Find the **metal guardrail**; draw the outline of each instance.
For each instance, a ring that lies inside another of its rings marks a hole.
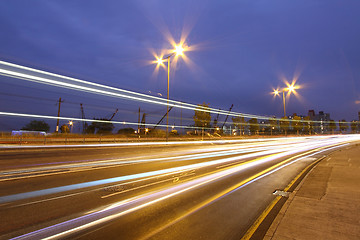
[[[29,137],[17,136],[19,137],[0,137],[0,144],[5,145],[65,145],[88,144],[104,144],[115,143],[136,142],[161,141],[165,141],[165,138],[159,137],[148,137],[144,136],[140,137],[110,137],[106,136],[92,137],[49,137],[45,136]],[[175,137],[168,139],[171,141],[201,141],[203,137],[199,136],[193,137]],[[233,137],[224,137],[218,138],[206,136],[202,140],[227,139],[236,139]]]

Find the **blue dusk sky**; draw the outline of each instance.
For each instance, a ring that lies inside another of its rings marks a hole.
[[[234,103],[233,111],[261,115],[282,117],[283,113],[281,97],[275,98],[270,94],[274,88],[284,87],[286,82],[296,81],[301,88],[287,100],[287,114],[307,115],[309,109],[329,113],[333,120],[345,119],[349,121],[356,119],[360,106],[360,0],[301,0],[296,1],[280,0],[195,1],[181,0],[168,1],[162,0],[125,1],[113,0],[96,1],[90,0],[13,0],[0,2],[0,60],[137,92],[166,96],[167,86],[166,68],[155,71],[156,64],[150,64],[155,55],[172,48],[169,38],[177,43],[183,38],[191,51],[185,52],[186,58],[180,58],[172,67],[169,98],[196,104],[207,102],[212,107],[227,109]],[[41,114],[55,116],[57,112],[56,102],[59,97],[65,98],[63,115],[79,117],[79,103],[89,104],[85,112],[89,118],[111,115],[115,108],[120,108],[116,120],[134,120],[139,106],[135,103],[120,103],[113,99],[46,86],[0,76],[0,111]],[[9,130],[18,128],[11,118],[1,117],[1,130]],[[143,107],[147,111],[157,116],[152,122],[164,113],[163,109]]]

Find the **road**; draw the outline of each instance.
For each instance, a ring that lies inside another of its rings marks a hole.
[[[225,142],[181,143],[164,144],[122,145],[82,147],[62,147],[9,149],[0,151],[0,216],[0,238],[31,239],[47,238],[52,239],[64,238],[79,239],[240,239],[252,225],[257,218],[275,198],[274,190],[284,190],[298,174],[311,163],[331,152],[359,141],[360,135],[343,135],[339,136],[303,137],[243,140]]]

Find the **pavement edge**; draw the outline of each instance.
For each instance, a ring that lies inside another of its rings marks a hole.
[[[282,218],[283,214],[280,213],[286,211],[287,207],[291,202],[294,196],[294,192],[300,187],[302,182],[313,168],[321,161],[328,156],[323,156],[306,167],[293,179],[283,191],[291,193],[289,198],[278,196],[271,202],[255,221],[245,234],[240,240],[247,240],[264,239],[268,233],[275,232],[276,229]]]

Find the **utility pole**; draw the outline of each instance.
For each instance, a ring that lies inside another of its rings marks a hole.
[[[138,135],[140,138],[140,115],[141,111],[139,106],[138,119]]]
[[[84,120],[86,119],[83,107],[83,105],[84,104],[80,103],[80,106],[83,123],[82,121],[82,128],[83,126],[82,133],[85,134],[86,132],[86,130],[88,125],[86,121]]]
[[[182,106],[180,109],[181,113],[180,111],[180,121],[181,131],[183,134],[183,130],[184,130],[182,126]],[[181,101],[180,104],[182,103]]]
[[[59,131],[59,121],[60,113],[61,103],[65,101],[63,101],[61,100],[61,96],[58,101],[58,116],[57,120],[56,131],[54,132],[58,133]]]

